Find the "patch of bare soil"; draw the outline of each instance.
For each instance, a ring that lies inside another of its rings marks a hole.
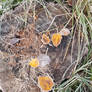
[[[47,33],[48,29],[50,32],[50,39],[52,35],[52,34],[58,32],[66,25],[66,26],[71,32],[72,24],[71,19],[69,23],[69,19],[72,17],[69,10],[67,14],[65,11],[62,7],[58,5],[53,3],[48,3],[50,4],[46,4],[46,8],[44,9],[41,5],[37,4],[35,7],[35,12],[33,12],[34,7],[33,3],[33,7],[29,8],[29,4],[25,5],[21,5],[18,7],[14,9],[16,10],[7,13],[3,16],[1,17],[0,26],[0,84],[4,91],[5,92],[40,92],[40,90],[37,84],[37,79],[39,75],[44,75],[49,74],[53,79],[55,83],[55,84],[59,84],[63,80],[71,77],[73,71],[76,66],[77,62],[80,62],[87,49],[86,48],[86,42],[82,33],[79,36],[79,29],[78,31],[75,24],[74,29],[73,36],[72,38],[71,34],[68,36],[63,36],[63,38],[59,46],[55,47],[50,43],[52,45],[44,45],[41,40],[42,36],[43,33]],[[50,58],[51,60],[50,64],[43,67],[39,67],[35,69],[31,68],[28,64],[32,57],[37,57],[42,54],[47,54]],[[25,10],[23,7],[21,6],[25,6]],[[81,57],[78,56],[80,53]]]

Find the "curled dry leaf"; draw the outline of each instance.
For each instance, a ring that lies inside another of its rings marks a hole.
[[[54,85],[53,79],[49,76],[39,76],[38,79],[38,84],[41,89],[45,91],[50,91]]]
[[[42,40],[40,40],[44,43],[42,44],[49,44],[50,42],[50,40],[48,36],[44,34],[42,36]]]
[[[64,36],[68,36],[70,33],[69,29],[67,28],[63,28],[60,32],[60,34]]]
[[[52,35],[52,39],[51,39],[54,46],[56,47],[61,43],[62,37],[60,33],[55,33]]]
[[[35,59],[32,59],[29,63],[30,66],[35,68],[39,66],[39,62],[37,58],[33,58]]]

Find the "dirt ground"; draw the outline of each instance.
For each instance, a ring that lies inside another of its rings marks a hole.
[[[69,9],[67,14],[62,7],[56,4],[52,3],[46,4],[46,8],[44,9],[41,5],[37,4],[36,7],[33,2],[33,7],[29,8],[29,4],[23,4],[19,6],[12,11],[7,12],[4,16],[1,17],[0,26],[0,84],[2,88],[4,91],[2,92],[40,92],[40,89],[37,84],[37,77],[40,75],[45,75],[47,74],[52,77],[56,85],[60,84],[62,81],[71,77],[74,70],[76,66],[77,62],[80,62],[82,58],[86,53],[87,52],[86,41],[84,37],[82,32],[80,36],[79,34],[78,36],[79,30],[78,31],[75,24],[74,29],[72,33],[72,25],[71,15],[71,11],[69,11]],[[44,33],[48,33],[49,30],[50,37],[51,39],[52,34],[60,31],[65,25],[71,32],[70,36],[63,36],[63,38],[59,46],[55,47],[50,43],[52,45],[44,45],[41,40],[43,32]],[[28,63],[31,59],[32,58],[40,56],[41,55],[45,55],[49,56],[51,61],[48,65],[34,69],[29,66]],[[34,7],[35,6],[35,11],[34,13],[33,11]],[[79,52],[81,55],[81,57],[79,57]],[[21,7],[25,5],[25,8]],[[72,35],[73,32],[73,37]]]

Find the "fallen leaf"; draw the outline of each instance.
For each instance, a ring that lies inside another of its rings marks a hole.
[[[54,85],[54,83],[51,77],[47,76],[39,76],[38,79],[38,84],[41,89],[45,91],[50,91]]]
[[[32,59],[29,63],[30,66],[35,68],[39,66],[39,62],[37,58],[33,58],[35,59]]]
[[[42,36],[42,40],[40,40],[44,43],[42,44],[49,44],[50,42],[50,40],[48,36],[44,34]]]
[[[60,33],[55,33],[52,35],[52,39],[51,39],[54,46],[57,47],[61,42],[62,37]]]
[[[40,66],[39,64],[40,67],[44,67],[49,64],[50,64],[51,60],[49,56],[46,54],[41,54],[37,57],[39,61]]]
[[[60,34],[64,36],[68,36],[70,33],[69,29],[67,28],[63,28],[60,32]]]

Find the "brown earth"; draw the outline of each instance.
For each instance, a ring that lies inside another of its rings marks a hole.
[[[38,88],[37,81],[37,77],[40,75],[44,75],[49,74],[53,79],[56,85],[62,82],[62,80],[66,79],[71,77],[77,62],[80,62],[82,58],[85,54],[87,50],[86,45],[87,44],[84,38],[83,33],[80,34],[82,35],[78,35],[80,31],[78,30],[75,24],[73,32],[73,36],[72,38],[71,34],[68,36],[63,36],[63,38],[59,46],[55,47],[50,43],[53,46],[48,45],[44,45],[41,41],[42,34],[48,32],[46,31],[50,31],[50,36],[51,38],[52,34],[58,32],[67,24],[67,28],[72,32],[71,27],[72,29],[72,24],[71,19],[69,23],[68,22],[71,17],[70,11],[65,12],[65,11],[62,7],[58,5],[53,3],[48,3],[50,4],[46,4],[47,10],[42,7],[41,5],[37,4],[35,8],[35,13],[33,12],[33,8],[32,6],[29,10],[29,4],[26,5],[20,5],[19,7],[15,8],[15,10],[14,11],[10,11],[3,16],[1,18],[0,25],[1,29],[0,34],[0,60],[0,84],[4,91],[5,92],[40,92],[40,89]],[[29,67],[28,63],[31,59],[32,57],[36,57],[40,55],[41,54],[46,54],[50,57],[51,61],[49,65],[47,65],[44,67],[39,67],[36,69]],[[79,59],[78,56],[80,52],[81,57]],[[22,6],[25,6],[25,10]],[[52,20],[55,19],[54,21]]]

